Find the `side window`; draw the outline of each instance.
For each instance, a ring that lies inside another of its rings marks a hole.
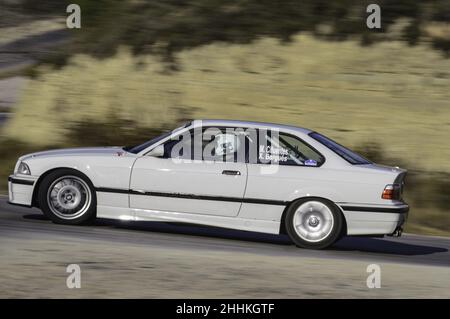
[[[213,135],[212,137],[204,147],[203,150],[203,160],[223,161],[234,162],[238,161],[239,154],[243,149],[241,146],[241,139],[235,134],[221,131]]]
[[[168,141],[164,144],[164,158],[171,158],[195,160],[214,161],[241,162],[245,162],[245,136],[239,134],[232,129],[218,128],[204,128],[201,130],[192,130],[183,134],[172,140]]]
[[[258,162],[265,164],[293,165],[302,166],[319,166],[323,164],[324,160],[323,156],[306,143],[297,137],[286,133],[267,130],[260,130],[258,136]]]
[[[173,138],[164,143],[164,153],[163,158],[174,158],[181,159],[190,158],[190,150],[187,149],[188,146],[186,142],[183,138],[183,134]],[[183,147],[178,147],[181,146]]]

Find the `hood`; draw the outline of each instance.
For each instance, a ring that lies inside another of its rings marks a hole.
[[[103,156],[101,155],[108,156],[115,155],[119,156],[126,153],[121,147],[100,147],[78,148],[72,148],[52,150],[45,151],[28,154],[23,156],[18,159],[23,160],[34,158],[38,158],[60,156]]]

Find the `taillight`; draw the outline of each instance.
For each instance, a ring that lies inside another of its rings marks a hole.
[[[382,196],[383,199],[394,200],[400,200],[401,198],[401,185],[397,184],[389,184],[388,186],[387,184],[383,191]]]

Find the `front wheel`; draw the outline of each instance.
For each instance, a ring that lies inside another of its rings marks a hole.
[[[341,213],[335,205],[327,200],[319,199],[305,199],[293,203],[288,209],[285,220],[285,227],[290,238],[299,247],[313,249],[322,249],[328,247],[338,240],[342,230],[343,224],[343,217]]]
[[[96,203],[96,199],[92,184],[84,175],[77,171],[68,169],[61,169],[51,173],[44,178],[39,188],[38,198],[40,206],[44,214],[55,223],[75,225],[84,223],[95,218]]]

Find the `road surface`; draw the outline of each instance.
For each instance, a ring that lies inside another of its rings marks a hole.
[[[206,227],[147,222],[97,221],[93,226],[74,226],[56,225],[45,219],[39,210],[9,205],[4,195],[0,201],[0,298],[20,297],[79,298],[85,297],[98,298],[254,298],[307,298],[311,297],[328,298],[388,298],[411,297],[450,298],[450,238],[421,236],[407,234],[400,238],[345,238],[330,249],[317,251],[296,248],[286,237]],[[69,289],[66,284],[67,275],[66,268],[69,264],[78,264],[81,269],[81,288]],[[381,288],[367,288],[367,266],[371,264],[378,264],[381,270]]]

